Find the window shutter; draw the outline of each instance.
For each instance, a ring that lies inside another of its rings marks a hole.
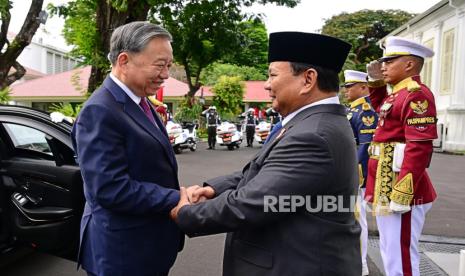
[[[422,69],[421,75],[422,81],[426,86],[431,87],[432,79],[432,58],[426,58],[424,62],[423,71]],[[434,47],[434,39],[427,40],[429,41],[424,42],[424,45],[430,49],[433,49]]]
[[[453,62],[454,40],[454,28],[445,32],[443,36],[443,41],[441,59],[441,75],[440,90],[441,94],[450,94],[452,89],[452,80],[453,82],[452,76]]]

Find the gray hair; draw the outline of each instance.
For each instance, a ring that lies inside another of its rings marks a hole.
[[[163,37],[172,42],[172,37],[169,32],[160,26],[144,21],[136,21],[117,27],[112,34],[110,42],[110,50],[108,56],[109,61],[114,65],[116,62],[118,55],[123,52],[138,53],[144,50],[148,43],[154,38],[159,37]]]

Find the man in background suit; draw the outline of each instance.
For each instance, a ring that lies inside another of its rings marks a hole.
[[[168,215],[170,211],[179,201],[179,189],[176,161],[163,124],[147,101],[146,97],[155,94],[160,85],[169,77],[169,68],[172,63],[171,35],[163,28],[147,22],[133,22],[117,28],[112,34],[109,58],[112,64],[112,71],[103,84],[87,101],[76,122],[72,133],[74,146],[82,172],[86,202],[81,224],[81,239],[79,261],[89,275],[167,275],[176,258],[178,252],[183,246],[184,236]]]
[[[269,43],[269,77],[265,85],[272,99],[272,107],[284,117],[280,131],[275,127],[273,136],[257,155],[240,172],[206,181],[206,187],[198,187],[190,196],[194,202],[201,198],[209,198],[209,200],[192,205],[188,203],[186,190],[182,187],[180,204],[170,212],[182,230],[191,237],[227,232],[223,265],[223,275],[334,275],[361,276],[361,269],[359,236],[361,231],[352,211],[331,210],[316,207],[318,199],[336,199],[341,206],[348,207],[357,192],[358,182],[356,150],[352,131],[346,116],[345,108],[339,104],[337,93],[339,86],[338,75],[350,49],[350,45],[338,39],[322,35],[296,32],[271,33]],[[307,196],[304,200],[311,207],[294,204],[295,210],[289,207],[289,198],[302,199]],[[274,204],[270,201],[285,201],[287,197],[287,204]]]

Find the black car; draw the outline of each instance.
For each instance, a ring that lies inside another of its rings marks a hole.
[[[25,107],[0,105],[0,259],[3,254],[21,246],[26,246],[44,252],[70,259],[76,259],[79,236],[79,226],[84,204],[83,187],[81,173],[75,157],[70,136],[72,125],[66,121],[59,123],[52,122],[48,113]]]

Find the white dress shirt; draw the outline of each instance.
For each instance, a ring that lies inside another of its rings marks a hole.
[[[141,97],[140,97],[136,95],[123,83],[115,76],[111,73],[109,75],[112,80],[131,98],[138,106],[142,109],[140,106]]]
[[[282,124],[283,127],[294,117],[299,113],[304,110],[310,107],[318,105],[329,104],[340,104],[339,98],[338,96],[334,96],[334,97],[327,98],[310,104],[304,106],[288,115],[283,119]]]

